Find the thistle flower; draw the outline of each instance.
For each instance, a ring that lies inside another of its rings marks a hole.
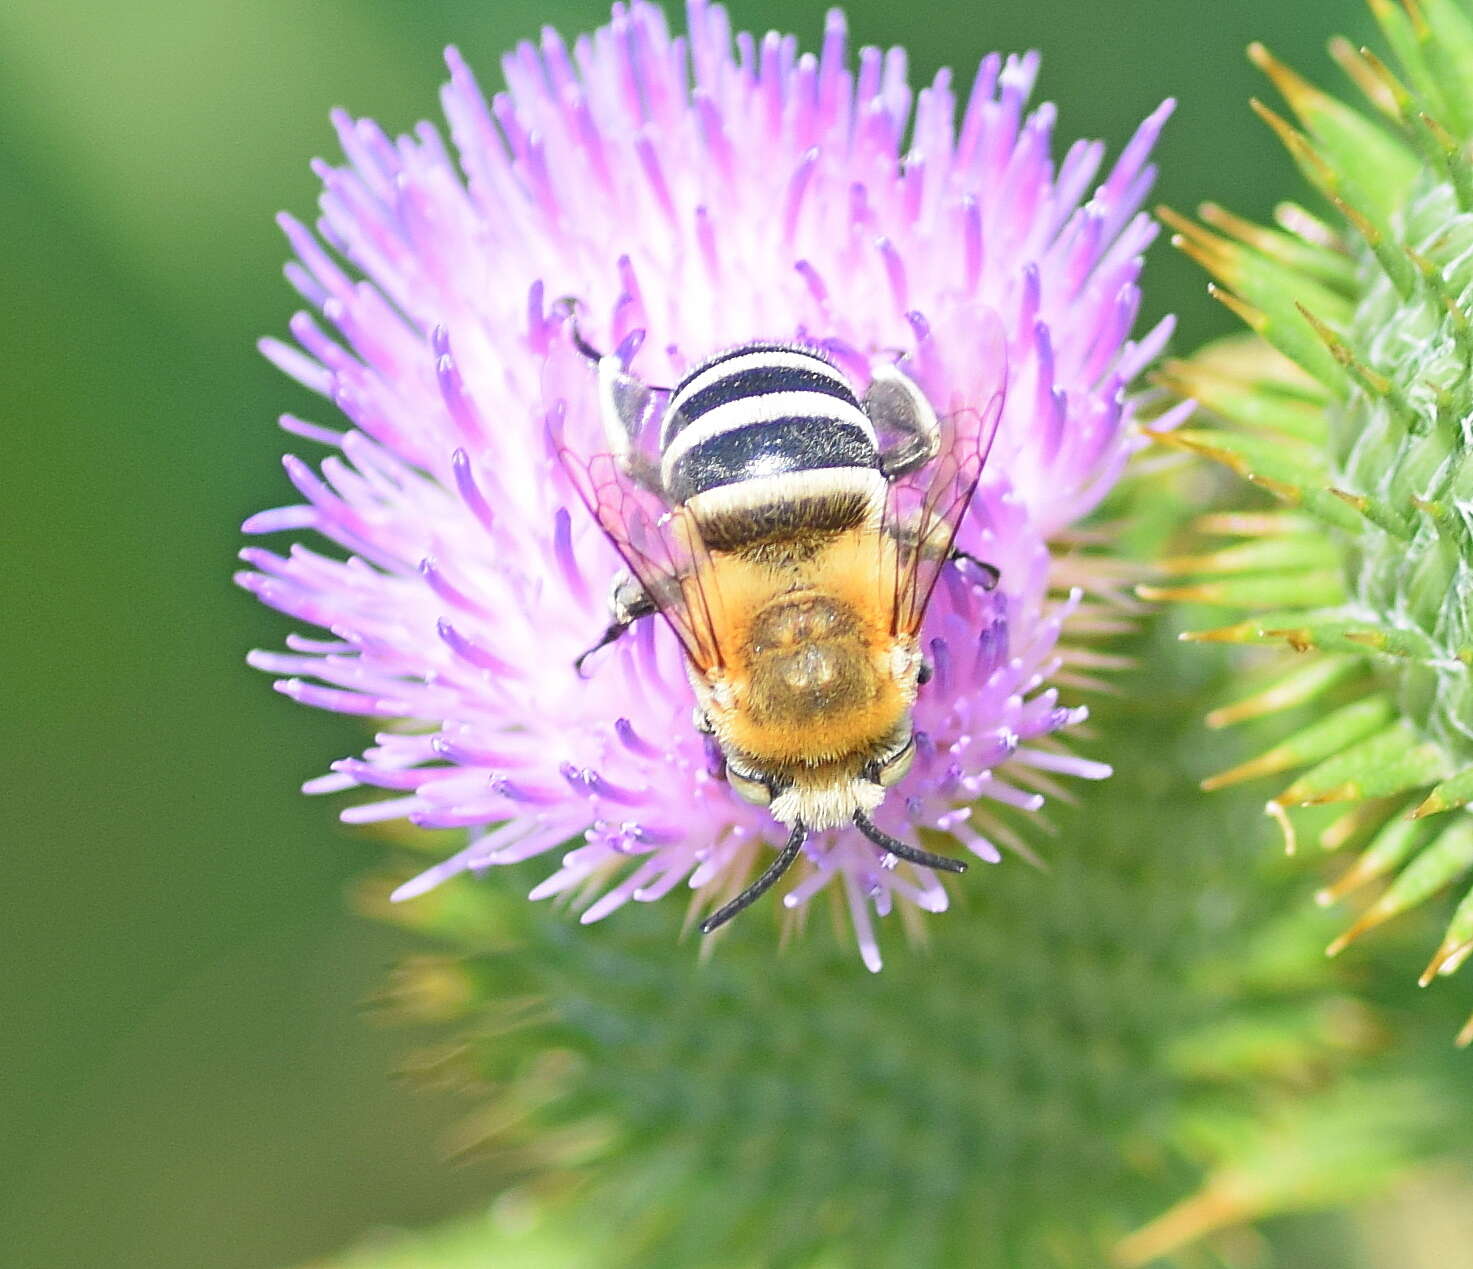
[[[1024,114],[1038,57],[985,58],[960,119],[948,72],[912,98],[902,50],[863,49],[851,67],[842,15],[829,14],[820,55],[800,54],[792,37],[732,35],[724,9],[691,0],[688,37],[672,37],[658,7],[615,5],[611,24],[569,47],[551,30],[504,59],[507,90],[487,100],[455,49],[442,99],[455,154],[428,123],[393,141],[369,121],[334,116],[346,164],[317,166],[324,185],[317,231],[281,218],[296,257],[286,275],[310,306],[290,323],[298,347],[264,340],[266,356],[348,416],[343,433],[287,417],[286,430],[334,450],[316,470],[292,456],[285,467],[304,502],[252,517],[248,533],[314,530],[349,558],[295,545],[286,556],[252,547],[240,582],[272,607],[331,632],[251,657],[295,701],[396,722],[307,791],[386,790],[390,796],[349,806],[342,818],[470,830],[469,845],[399,890],[408,899],[457,874],[525,860],[582,837],[531,896],[571,895],[585,923],[686,885],[702,910],[732,896],[762,861],[774,826],[710,773],[675,638],[650,624],[581,680],[572,665],[602,628],[604,596],[619,562],[553,459],[548,419],[565,417],[572,444],[595,450],[591,371],[572,351],[567,299],[575,300],[581,337],[621,353],[647,382],[667,383],[720,348],[759,339],[803,340],[860,377],[872,358],[899,356],[935,401],[981,408],[966,373],[981,323],[997,313],[1007,333],[1010,390],[991,461],[957,544],[1001,569],[1002,587],[990,594],[954,575],[938,588],[923,635],[937,668],[917,707],[918,761],[879,816],[891,834],[947,833],[982,860],[1019,841],[1005,814],[1036,809],[1053,772],[1096,779],[1108,768],[1068,754],[1052,736],[1084,716],[1057,701],[1061,625],[1108,626],[1078,592],[1056,602],[1048,545],[1108,492],[1132,447],[1128,385],[1164,344],[1169,321],[1132,343],[1141,255],[1156,229],[1138,210],[1154,174],[1146,159],[1170,104],[1151,115],[1095,190],[1103,147],[1077,142],[1054,169],[1051,105]],[[813,839],[785,903],[791,910],[832,884],[842,888],[866,965],[881,964],[871,914],[945,910],[948,892],[925,870],[886,867],[869,843],[833,833]]]
[[[1360,857],[1320,898],[1328,905],[1377,880],[1390,883],[1331,947],[1330,952],[1462,879],[1473,865],[1473,724],[1473,550],[1469,514],[1473,480],[1473,339],[1468,332],[1473,276],[1473,74],[1473,14],[1456,0],[1406,0],[1404,11],[1381,1],[1370,5],[1402,67],[1394,72],[1377,54],[1334,40],[1330,50],[1370,104],[1359,111],[1319,91],[1256,45],[1249,52],[1287,100],[1300,126],[1254,103],[1335,214],[1325,221],[1294,205],[1280,206],[1276,230],[1249,224],[1214,206],[1203,208],[1204,227],[1174,218],[1180,244],[1229,289],[1213,291],[1257,333],[1257,354],[1208,353],[1167,369],[1167,381],[1197,398],[1224,423],[1175,432],[1168,442],[1219,460],[1287,503],[1290,509],[1209,516],[1205,530],[1241,541],[1168,564],[1201,580],[1151,593],[1254,611],[1249,619],[1186,636],[1201,640],[1288,645],[1302,654],[1274,686],[1215,715],[1218,724],[1315,702],[1327,712],[1253,761],[1210,780],[1209,786],[1307,767],[1267,804],[1293,845],[1292,807],[1350,803],[1322,838],[1327,848],[1357,842]],[[1473,951],[1473,894],[1459,905],[1422,981],[1451,972]]]

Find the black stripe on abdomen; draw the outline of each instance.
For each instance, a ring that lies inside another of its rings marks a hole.
[[[739,371],[708,385],[677,405],[664,439],[666,444],[686,426],[719,406],[738,400],[778,392],[808,392],[841,400],[858,409],[859,404],[853,392],[830,374],[794,366],[766,365]]]
[[[754,341],[731,347],[695,365],[676,385],[672,397],[677,398],[694,380],[722,363],[753,354],[764,353],[793,354],[809,358],[824,364],[831,364],[828,358],[814,350],[798,345],[769,341]]]
[[[819,416],[787,417],[719,433],[695,444],[672,464],[667,483],[667,494],[678,504],[708,490],[752,479],[800,471],[851,467],[877,468],[879,459],[874,445],[861,427],[851,423]]]

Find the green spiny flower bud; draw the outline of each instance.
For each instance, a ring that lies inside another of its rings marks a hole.
[[[1468,319],[1473,298],[1473,15],[1465,0],[1407,0],[1404,10],[1373,0],[1371,6],[1400,67],[1394,72],[1377,54],[1336,39],[1330,50],[1370,105],[1358,110],[1313,87],[1257,44],[1248,51],[1286,99],[1297,123],[1254,101],[1333,215],[1324,220],[1290,203],[1279,207],[1276,228],[1250,224],[1211,204],[1201,209],[1201,224],[1167,213],[1180,247],[1214,274],[1212,294],[1241,316],[1257,337],[1250,346],[1236,340],[1165,368],[1163,382],[1200,402],[1210,419],[1161,438],[1165,443],[1216,459],[1289,506],[1287,511],[1207,518],[1206,532],[1232,542],[1166,562],[1183,582],[1144,588],[1145,595],[1246,610],[1249,617],[1184,636],[1195,640],[1286,645],[1301,654],[1275,687],[1219,715],[1220,722],[1318,701],[1326,713],[1261,756],[1207,782],[1209,788],[1269,773],[1299,772],[1267,805],[1294,847],[1293,808],[1328,803],[1357,803],[1355,830],[1337,836],[1361,844],[1360,859],[1320,897],[1328,904],[1375,878],[1389,884],[1329,951],[1467,878],[1473,860],[1473,560],[1473,336]],[[1465,898],[1423,978],[1449,973],[1473,950],[1473,901]]]
[[[761,910],[705,961],[672,941],[674,916],[659,906],[631,908],[595,942],[558,911],[515,899],[516,887],[458,882],[413,905],[389,905],[384,897],[415,864],[364,889],[371,912],[422,932],[452,952],[414,960],[391,984],[384,1005],[410,1022],[447,1027],[447,1041],[412,1066],[417,1083],[468,1090],[483,1104],[456,1147],[486,1162],[496,1178],[550,1205],[550,1223],[585,1231],[597,1252],[564,1263],[721,1269],[774,1263],[825,1269],[912,1265],[1070,1267],[1171,1262],[1192,1241],[1272,1213],[1336,1205],[1380,1188],[1426,1149],[1426,1097],[1389,1081],[1369,1056],[1384,1040],[1374,1013],[1342,992],[1320,949],[1333,928],[1328,913],[1288,900],[1304,883],[1252,845],[1253,800],[1194,798],[1175,756],[1199,750],[1191,708],[1217,680],[1161,635],[1128,648],[1152,666],[1149,688],[1135,675],[1096,715],[1122,760],[1117,776],[1058,814],[1045,875],[1014,858],[991,870],[964,914],[878,976],[859,975],[823,920],[776,952]],[[1212,740],[1207,757],[1228,760],[1240,747]],[[1268,919],[1278,895],[1289,915]]]

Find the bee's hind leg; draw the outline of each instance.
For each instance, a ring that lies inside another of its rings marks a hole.
[[[584,671],[585,664],[594,653],[615,642],[638,621],[657,612],[656,606],[640,584],[629,573],[620,573],[615,579],[610,594],[609,602],[611,621],[597,642],[576,658],[574,668],[580,677],[588,677]]]

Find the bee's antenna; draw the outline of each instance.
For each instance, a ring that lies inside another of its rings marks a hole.
[[[931,853],[906,844],[880,830],[863,812],[855,812],[853,823],[868,840],[899,858],[931,869],[960,873],[967,871],[967,862],[950,857]]]
[[[759,898],[783,875],[796,859],[808,835],[808,829],[800,821],[795,823],[786,844],[775,860],[757,880],[734,899],[703,921],[700,928],[703,934],[709,934],[727,922]]]

